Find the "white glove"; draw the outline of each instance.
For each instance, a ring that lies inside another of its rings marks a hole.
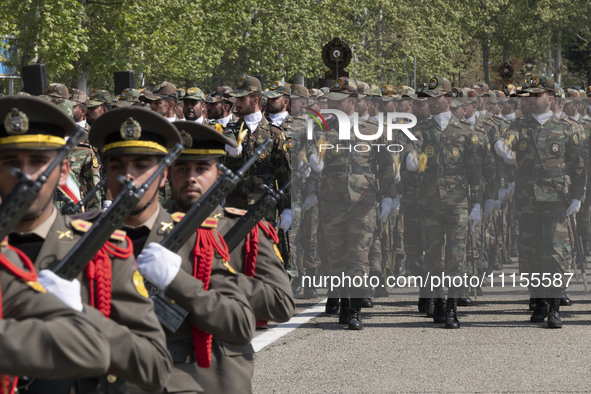
[[[235,148],[231,146],[226,144],[225,146],[225,150],[231,158],[232,157],[238,157],[241,155],[242,151],[242,145],[240,145]]]
[[[393,168],[395,177],[395,183],[397,184],[401,182],[400,167],[401,166],[398,166],[398,170],[397,172],[396,164],[393,164]]]
[[[277,225],[277,226],[285,231],[288,231],[291,225],[292,219],[292,210],[288,208],[282,211],[280,219]]]
[[[102,207],[103,211],[106,211],[111,205],[113,201],[111,200],[104,200],[102,204]]]
[[[141,274],[149,281],[158,287],[159,289],[164,290],[174,279],[180,270],[182,259],[179,255],[170,251],[159,244],[151,242],[142,251],[137,258],[137,266]]]
[[[311,193],[306,196],[304,201],[302,205],[302,211],[306,211],[313,207],[314,206],[316,202],[316,198],[314,194],[312,193]]]
[[[477,204],[474,204],[473,208],[469,216],[469,220],[471,221],[471,232],[475,232],[476,227],[481,221],[481,214],[480,210],[481,208],[479,203],[475,203]]]
[[[406,164],[407,170],[411,172],[415,172],[418,171],[419,165],[418,158],[418,154],[417,156],[416,151],[414,151],[406,156]]]
[[[515,158],[514,153],[510,150],[508,148],[506,144],[503,140],[499,140],[495,143],[494,148],[498,156],[502,158],[506,164],[511,165],[515,164]]]
[[[502,207],[501,206],[500,200],[492,200],[488,199],[490,200],[486,200],[485,199],[483,216],[485,220],[494,210],[498,210]]]
[[[38,281],[48,292],[54,295],[61,300],[65,304],[76,311],[83,312],[83,307],[81,297],[80,282],[76,279],[69,281],[60,277],[50,270],[44,269],[39,272]]]
[[[566,209],[566,215],[567,217],[574,213],[578,213],[581,207],[581,201],[577,199],[572,199],[571,202],[570,206]]]
[[[384,197],[381,202],[380,206],[381,206],[379,217],[382,221],[382,222],[386,222],[391,210],[393,205],[393,201],[392,198],[386,197]]]
[[[510,182],[507,189],[508,194],[508,198],[512,198],[515,190],[515,182]]]
[[[401,195],[397,195],[397,197],[393,199],[393,203],[391,213],[392,217],[393,215],[394,217],[399,210],[400,206]]]
[[[302,175],[302,178],[308,178],[310,175],[312,170],[311,167],[312,166],[308,166],[305,171]],[[297,168],[298,170],[306,164],[302,161],[299,161]]]
[[[498,193],[498,197],[501,202],[508,198],[508,189],[503,188],[499,188]]]
[[[314,171],[318,173],[322,171],[324,167],[324,162],[319,160],[319,159],[318,155],[314,153],[315,154],[310,155],[309,160],[308,160],[310,165]]]

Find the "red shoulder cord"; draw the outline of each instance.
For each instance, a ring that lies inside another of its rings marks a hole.
[[[0,253],[0,265],[4,266],[7,270],[19,278],[23,279],[25,281],[37,281],[38,276],[35,270],[33,262],[21,250],[8,244],[8,248],[16,252],[28,270],[28,272],[17,267],[6,257]],[[0,375],[0,394],[14,394],[18,383],[18,377],[13,377],[6,375]],[[2,305],[1,288],[0,291],[0,319],[2,319]]]
[[[260,221],[251,231],[246,240],[245,245],[245,263],[244,274],[250,277],[254,277],[256,266],[256,260],[258,253],[258,239],[259,227],[262,229],[266,236],[270,238],[276,244],[280,241],[273,227],[267,222]],[[265,327],[268,323],[268,321],[260,320],[256,320],[256,327]]]
[[[133,252],[133,248],[131,240],[126,235],[127,248],[118,247],[110,242],[106,242],[97,253],[87,266],[86,271],[86,276],[89,282],[90,304],[104,314],[109,319],[111,312],[112,280],[112,275],[111,256],[117,258],[129,258]],[[95,295],[95,281],[96,283],[96,298]]]
[[[197,229],[197,240],[193,251],[194,261],[193,274],[195,278],[202,281],[205,290],[209,289],[211,270],[214,254],[214,248],[225,261],[230,259],[228,248],[222,236],[218,232],[219,244],[214,234],[212,229],[202,228]],[[211,360],[212,335],[192,325],[192,331],[196,357],[198,365],[203,368],[209,368]]]

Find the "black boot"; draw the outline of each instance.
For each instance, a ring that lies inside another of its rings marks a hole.
[[[350,298],[350,320],[348,323],[348,330],[363,330],[363,324],[360,315],[362,303],[363,298]]]
[[[548,322],[548,328],[562,328],[562,323],[560,317],[559,310],[560,302],[560,298],[552,298],[548,299],[549,303]]]
[[[303,295],[305,299],[316,298],[317,296],[317,292],[315,288],[311,287],[305,287],[303,291]]]
[[[387,290],[384,282],[383,275],[382,273],[376,273],[372,274],[380,279],[377,287],[375,288],[374,293],[374,297],[379,298],[385,298],[389,296],[389,294]]]
[[[328,314],[337,314],[339,311],[339,302],[338,293],[334,291],[328,291],[327,294],[328,299],[327,300],[325,308],[325,313]]]
[[[433,298],[427,298],[426,305],[426,317],[428,318],[432,318],[434,317],[435,305],[435,299]]]
[[[442,298],[435,298],[434,301],[434,306],[433,319],[434,323],[439,323],[437,324],[445,323],[446,321],[446,307],[445,300]]]
[[[373,308],[374,306],[374,304],[370,297],[364,297],[366,298],[362,298],[361,305],[362,308]]]
[[[529,311],[534,311],[536,307],[536,299],[532,297],[529,300]]]
[[[339,320],[339,324],[349,324],[351,312],[350,305],[350,299],[348,298],[341,298],[340,301]]]
[[[534,323],[538,323],[543,322],[548,315],[549,307],[548,302],[546,298],[536,298],[535,301],[536,302],[536,306],[532,315],[530,319],[530,321]]]
[[[460,288],[459,296],[457,300],[457,305],[460,306],[472,306],[473,302],[469,295],[469,288],[465,287],[461,287],[463,288]]]
[[[565,291],[562,291],[562,295],[560,299],[560,306],[572,306],[572,302],[568,296],[567,295]]]
[[[457,318],[457,299],[448,297],[447,301],[446,310],[445,328],[451,329],[455,329],[460,328],[460,323]]]

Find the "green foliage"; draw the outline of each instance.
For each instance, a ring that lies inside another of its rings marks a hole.
[[[356,77],[372,83],[411,84],[414,58],[417,62],[418,81],[426,81],[434,75],[442,75],[457,83],[483,78],[482,47],[489,48],[491,78],[496,76],[496,68],[506,57],[519,67],[526,62],[533,62],[540,73],[545,66],[547,53],[564,47],[571,52],[591,51],[588,15],[591,7],[586,1],[544,0],[515,1],[507,0],[467,0],[461,3],[438,0],[352,0],[236,0],[31,0],[4,0],[0,5],[0,35],[10,34],[18,36],[18,55],[11,60],[16,68],[34,62],[46,63],[48,80],[74,84],[83,79],[92,87],[112,89],[112,72],[131,69],[144,76],[145,85],[150,87],[166,79],[182,86],[195,83],[207,90],[223,83],[232,85],[243,74],[263,74],[267,85],[278,79],[290,80],[299,72],[313,85],[326,71],[320,55],[323,45],[334,37],[342,37],[357,54]],[[585,75],[583,63],[575,53],[567,62],[576,74],[567,76],[572,80]],[[353,62],[347,69],[353,77]]]

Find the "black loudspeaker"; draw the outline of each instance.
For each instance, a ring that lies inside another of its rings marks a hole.
[[[262,74],[254,74],[253,76],[259,80],[261,84],[262,89],[263,91],[265,90],[264,79]]]
[[[48,85],[47,84],[46,71],[45,64],[32,64],[26,65],[21,67],[21,73],[23,84],[23,91],[32,95],[36,96],[41,95],[45,93]]]
[[[114,77],[115,95],[120,95],[123,90],[127,88],[135,88],[135,75],[133,70],[124,71],[114,72]]]

